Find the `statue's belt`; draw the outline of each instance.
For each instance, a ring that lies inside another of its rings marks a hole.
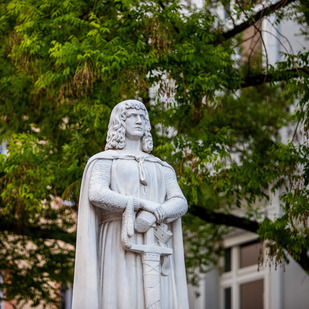
[[[154,225],[154,234],[156,238],[160,241],[165,244],[169,241],[172,236],[172,232],[167,230],[167,225],[163,223],[156,225]],[[117,221],[122,219],[122,214],[120,213],[111,213],[109,214],[104,214],[103,218],[100,223],[101,224],[102,224],[113,221]]]

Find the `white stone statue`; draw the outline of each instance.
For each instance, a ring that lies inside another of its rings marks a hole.
[[[75,269],[73,292],[73,309],[148,309],[152,308],[171,309],[189,309],[188,300],[181,225],[180,217],[187,211],[187,202],[177,182],[175,172],[171,166],[150,154],[153,146],[148,113],[143,103],[136,100],[127,100],[116,105],[112,112],[108,129],[106,151],[97,154],[90,158],[85,168],[80,192]]]

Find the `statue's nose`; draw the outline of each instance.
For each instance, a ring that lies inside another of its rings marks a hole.
[[[141,124],[141,116],[138,115],[136,118],[136,122],[137,124]]]

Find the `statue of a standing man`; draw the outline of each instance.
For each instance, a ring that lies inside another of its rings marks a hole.
[[[127,100],[116,105],[111,114],[105,150],[89,159],[82,180],[77,231],[77,240],[73,297],[73,309],[148,309],[152,308],[171,309],[188,309],[188,300],[180,217],[187,211],[187,202],[178,184],[174,170],[170,165],[149,154],[153,147],[148,113],[143,103],[136,100]]]

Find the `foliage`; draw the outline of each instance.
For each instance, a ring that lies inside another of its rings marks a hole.
[[[80,182],[84,166],[90,156],[104,149],[109,117],[112,107],[123,99],[140,98],[149,109],[155,146],[154,153],[174,166],[179,177],[179,182],[191,206],[199,205],[208,211],[226,213],[241,208],[247,218],[261,222],[259,232],[261,239],[272,239],[272,254],[278,261],[285,256],[285,250],[298,261],[301,253],[308,249],[308,137],[299,133],[308,129],[308,53],[304,52],[297,55],[286,54],[286,60],[273,66],[262,67],[260,61],[242,63],[235,54],[243,39],[241,31],[227,32],[214,7],[226,1],[207,1],[202,9],[175,1],[97,0],[22,0],[3,0],[0,6],[0,103],[0,140],[8,141],[9,156],[2,156],[0,162],[1,191],[0,204],[1,228],[0,268],[6,271],[8,278],[3,285],[6,299],[32,300],[34,305],[40,302],[47,304],[55,302],[54,290],[49,288],[51,281],[65,284],[72,279],[74,233],[72,229],[76,215]],[[197,266],[203,271],[206,265],[215,262],[220,251],[220,240],[227,229],[209,224],[191,215],[184,219],[186,240],[188,273],[193,277]],[[302,21],[303,27],[309,21],[305,1],[292,3],[289,9],[267,13]],[[282,195],[282,213],[273,221],[262,217],[269,198],[280,191]],[[248,1],[245,7],[236,1],[234,9],[235,15],[249,21],[245,26],[250,27],[256,1]],[[282,140],[280,133],[288,127],[296,129],[289,142]],[[65,207],[60,199],[75,202],[75,207]],[[278,241],[280,235],[286,236]]]

